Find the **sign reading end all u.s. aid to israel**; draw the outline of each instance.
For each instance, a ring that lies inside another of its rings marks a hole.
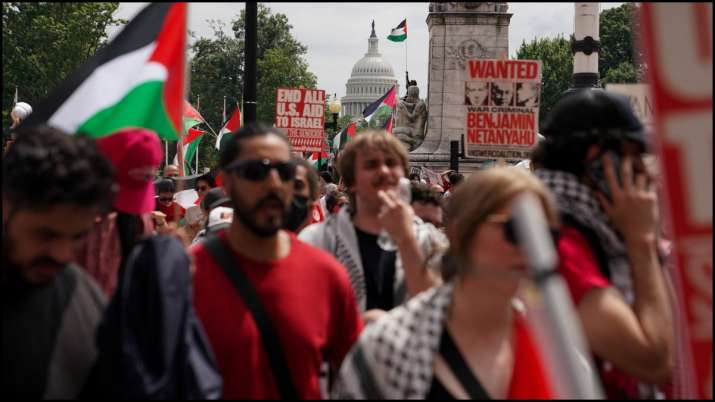
[[[540,60],[473,59],[466,63],[466,79],[464,86],[465,132],[466,151],[469,156],[487,159],[503,158],[508,159],[528,159],[537,142],[542,66]]]
[[[322,152],[326,145],[324,130],[325,91],[317,89],[295,88],[277,88],[276,93],[276,102],[275,125],[286,133],[289,139],[292,151],[297,152]]]

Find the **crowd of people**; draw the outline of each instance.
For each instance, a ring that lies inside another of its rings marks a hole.
[[[2,391],[18,398],[174,398],[235,399],[408,398],[412,399],[555,398],[559,396],[545,354],[526,318],[530,312],[520,293],[531,277],[511,207],[518,195],[530,193],[540,201],[559,261],[555,271],[565,280],[600,383],[608,399],[671,397],[676,356],[672,291],[662,241],[654,180],[642,162],[650,144],[626,97],[590,89],[564,97],[550,114],[529,168],[498,166],[465,175],[450,171],[439,184],[411,174],[407,149],[398,139],[381,131],[365,130],[351,140],[339,154],[336,174],[318,171],[291,148],[285,133],[269,125],[249,122],[222,147],[217,170],[198,177],[188,190],[177,165],[163,166],[159,136],[148,130],[134,127],[97,140],[45,126],[19,128],[3,155],[3,194],[2,345]],[[192,189],[198,197],[193,205],[182,204],[177,193]],[[399,185],[409,178],[409,201],[399,195]]]

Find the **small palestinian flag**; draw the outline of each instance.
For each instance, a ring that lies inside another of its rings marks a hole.
[[[185,131],[187,131],[191,128],[201,123],[205,123],[205,119],[202,116],[189,102],[185,100],[184,103],[184,107],[183,122]]]
[[[23,127],[41,124],[49,124],[72,134],[81,133],[94,137],[103,137],[125,128],[140,127],[154,131],[164,140],[178,140],[183,130],[182,118],[183,112],[187,25],[187,3],[152,3],[145,8],[106,46],[99,51],[65,79],[53,93],[37,107],[34,113],[22,123]]]
[[[241,111],[238,105],[236,109],[233,113],[230,118],[226,121],[224,125],[220,131],[215,144],[216,149],[220,151],[222,145],[224,141],[228,140],[231,136],[227,134],[237,131],[241,126]]]
[[[394,42],[401,42],[407,39],[407,29],[406,18],[396,27],[392,29],[390,35],[386,38]]]
[[[187,135],[183,137],[182,142],[182,146],[185,165],[188,167],[192,166],[199,145],[203,137],[206,132],[201,130],[191,128],[187,130]],[[174,164],[178,165],[177,155],[174,159]]]
[[[316,152],[312,152],[309,160],[318,171],[327,166],[330,159],[330,154],[324,151],[320,153]]]
[[[333,154],[336,154],[344,148],[346,143],[352,139],[356,135],[357,123],[355,122],[351,122],[339,133],[334,136],[333,141]]]
[[[363,112],[363,116],[367,122],[367,127],[375,129],[384,129],[391,134],[392,130],[392,126],[393,114],[396,108],[396,87],[394,84],[391,89],[379,99],[366,107]]]

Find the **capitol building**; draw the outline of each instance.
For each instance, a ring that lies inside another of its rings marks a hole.
[[[378,39],[375,33],[374,24],[373,20],[372,31],[368,41],[368,52],[354,65],[351,75],[346,84],[346,96],[341,98],[342,112],[343,116],[347,115],[355,117],[361,116],[364,109],[383,95],[393,86],[397,84],[392,67],[387,61],[382,58],[379,52]]]

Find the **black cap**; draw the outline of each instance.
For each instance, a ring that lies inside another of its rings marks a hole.
[[[598,135],[612,134],[637,142],[645,150],[648,144],[644,127],[635,114],[627,97],[623,95],[599,89],[581,89],[568,94],[558,101],[545,120],[542,133],[550,138],[555,139],[573,135],[577,132]]]
[[[214,187],[208,191],[201,202],[201,208],[206,211],[209,211],[218,206],[226,206],[231,207],[231,200],[227,196],[223,188],[219,187]]]

